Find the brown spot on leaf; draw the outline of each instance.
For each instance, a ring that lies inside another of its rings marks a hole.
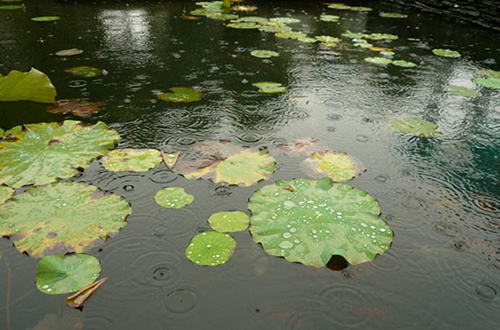
[[[2,139],[5,142],[18,142],[20,139],[17,137],[11,134],[9,134],[9,135]]]
[[[60,143],[61,143],[61,141],[57,139],[51,139],[48,143],[48,145],[56,145]]]
[[[291,192],[293,192],[296,190],[291,186],[286,186],[284,187],[283,188],[283,189]]]
[[[57,235],[57,233],[53,232],[49,232],[46,237],[51,239],[56,237]]]

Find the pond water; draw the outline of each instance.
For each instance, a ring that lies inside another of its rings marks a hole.
[[[197,7],[193,1],[80,2],[26,1],[27,11],[0,11],[0,73],[37,68],[51,77],[61,99],[81,98],[95,102],[107,102],[105,109],[82,120],[89,122],[104,121],[121,134],[120,148],[150,148],[185,151],[198,142],[224,139],[245,147],[276,147],[309,136],[325,142],[334,150],[345,151],[363,162],[368,171],[348,183],[379,199],[383,217],[395,233],[391,248],[373,261],[337,271],[306,266],[269,255],[253,241],[249,230],[232,234],[238,245],[229,263],[215,267],[199,267],[185,258],[185,248],[196,233],[209,229],[207,220],[212,213],[229,210],[248,210],[248,200],[256,190],[279,179],[306,177],[298,160],[284,156],[278,159],[277,172],[269,179],[251,187],[227,187],[205,180],[188,180],[160,166],[145,174],[106,172],[96,160],[78,179],[125,197],[134,211],[119,234],[89,252],[102,262],[102,275],[110,278],[85,305],[83,311],[69,309],[61,296],[44,295],[33,286],[37,260],[18,252],[8,239],[0,239],[0,324],[3,329],[57,329],[83,328],[88,329],[346,329],[495,329],[500,321],[500,216],[500,94],[493,89],[482,88],[471,81],[477,69],[499,69],[500,34],[378,1],[349,1],[352,5],[371,6],[374,12],[359,12],[328,9],[319,1],[245,1],[244,5],[257,5],[258,11],[239,14],[266,17],[290,16],[301,20],[292,27],[310,35],[340,36],[344,31],[397,34],[399,40],[373,42],[376,46],[394,47],[398,58],[417,63],[416,69],[373,65],[363,60],[377,53],[354,47],[348,38],[335,48],[278,38],[271,33],[226,28],[223,21],[209,19],[185,20],[181,18]],[[0,103],[0,126],[4,129],[23,124],[82,118],[46,113],[46,105],[29,102]],[[428,139],[408,136],[390,129],[392,118],[419,117],[438,124],[442,134]],[[164,210],[152,200],[155,193],[167,186],[182,187],[196,198],[192,204],[179,210]],[[203,100],[195,103],[168,103],[157,99],[155,95],[175,86],[191,86],[203,93]],[[74,78],[63,71],[80,64],[104,69],[108,74],[95,78]],[[252,82],[275,81],[287,86],[287,93],[271,95],[259,94]],[[449,84],[480,89],[483,96],[473,98],[457,97],[445,91]],[[432,48],[450,48],[463,54],[459,59],[433,56]],[[259,49],[280,52],[278,57],[263,59],[250,56],[251,51]],[[57,58],[54,52],[69,48],[83,49],[83,55]],[[58,15],[62,20],[51,23],[35,23],[28,17]],[[402,12],[410,16],[405,19],[379,18],[379,11]],[[339,23],[318,21],[322,13],[341,16]]]

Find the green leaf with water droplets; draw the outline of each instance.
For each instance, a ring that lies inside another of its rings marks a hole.
[[[42,16],[40,17],[35,17],[31,18],[32,21],[39,22],[51,22],[60,20],[60,17],[56,16]]]
[[[72,252],[81,253],[101,243],[108,237],[119,232],[119,230],[127,224],[126,218],[131,212],[130,206],[122,197],[112,194],[101,192],[98,188],[81,183],[68,181],[50,184],[45,186],[28,188],[24,193],[15,196],[0,206],[0,236],[10,236],[17,249],[21,252],[25,252],[36,258],[53,254],[64,254]]]
[[[190,204],[194,201],[194,196],[186,193],[184,189],[179,187],[168,187],[170,188],[165,188],[159,191],[154,197],[155,201],[164,208],[171,209],[178,209]]]
[[[209,219],[209,224],[211,228],[219,232],[238,232],[247,229],[250,220],[248,216],[244,212],[240,211],[235,211],[231,212],[222,212],[216,213],[211,215]]]
[[[4,137],[0,142],[0,183],[16,188],[30,184],[41,185],[53,182],[57,180],[71,177],[78,173],[78,168],[86,168],[91,161],[112,149],[119,140],[119,136],[117,132],[108,129],[107,125],[102,122],[92,125],[85,124],[81,122],[68,120],[61,123],[45,123],[17,126],[4,133]]]
[[[14,190],[11,188],[4,186],[0,186],[0,204],[2,204],[6,202],[14,193]]]
[[[77,67],[69,68],[64,70],[64,71],[73,75],[76,76],[87,78],[91,78],[99,76],[102,74],[102,70],[93,67],[87,66],[79,66]]]
[[[169,102],[194,102],[202,100],[202,94],[195,89],[190,87],[174,87],[169,89],[173,93],[165,93],[157,95],[158,99]]]
[[[329,178],[319,180],[296,179],[289,181],[279,181],[274,184],[263,187],[252,196],[249,203],[249,208],[252,212],[250,229],[255,242],[262,244],[265,251],[271,255],[283,257],[289,262],[299,262],[309,266],[322,267],[326,265],[333,255],[342,255],[349,263],[354,265],[373,260],[376,256],[387,250],[391,245],[393,234],[386,222],[379,218],[380,208],[378,201],[366,192],[344,184],[333,184]]]
[[[418,65],[412,62],[401,60],[393,60],[391,64],[399,67],[408,68],[412,68],[417,66]]]
[[[397,13],[385,12],[381,12],[379,15],[384,18],[407,18],[408,16],[409,15]]]
[[[309,171],[306,171],[314,177],[320,177],[327,176],[337,182],[348,181],[357,176],[365,170],[365,167],[359,162],[345,153],[329,151],[322,153],[315,153],[304,161],[304,164]]]
[[[269,94],[273,94],[282,93],[286,91],[286,87],[281,84],[282,83],[270,82],[259,82],[257,83],[251,84],[259,89],[259,93]]]
[[[439,131],[437,125],[431,122],[417,118],[409,117],[404,119],[395,119],[391,121],[391,126],[401,132],[410,135],[422,137],[433,137],[439,135]]]
[[[366,62],[378,65],[387,65],[392,63],[392,60],[389,59],[384,57],[368,57],[363,60],[366,61]]]
[[[12,71],[5,77],[0,74],[0,101],[31,101],[45,103],[55,103],[56,89],[52,84],[48,76],[34,68],[33,68],[28,72]]]
[[[500,89],[500,78],[474,78],[472,81],[484,87],[489,88],[496,89]]]
[[[119,150],[114,150],[108,153],[103,157],[102,164],[103,167],[110,171],[117,172],[133,171],[134,172],[145,172],[159,165],[162,161],[161,153],[157,150],[151,149],[139,150],[141,149],[123,149]]]
[[[458,86],[450,85],[446,87],[446,91],[451,94],[457,96],[467,97],[471,98],[483,95],[481,93],[473,89],[461,86]]]
[[[197,265],[214,266],[220,265],[226,263],[230,258],[236,247],[236,241],[231,236],[219,232],[211,231],[209,232],[204,232],[197,235],[192,239],[185,252],[188,259]]]
[[[101,270],[101,266],[99,260],[90,255],[84,254],[71,254],[73,255],[60,256],[50,255],[43,258],[39,261],[36,271],[36,286],[39,291],[48,294],[65,294],[77,291],[92,283],[99,277]]]
[[[432,51],[435,55],[443,57],[456,58],[462,57],[461,56],[461,54],[459,52],[448,49],[433,49]]]
[[[260,58],[268,58],[275,57],[279,56],[279,53],[273,51],[263,50],[255,50],[251,52],[251,54],[252,56]]]

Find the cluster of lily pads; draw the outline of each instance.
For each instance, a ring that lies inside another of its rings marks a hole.
[[[21,10],[26,11],[27,6],[23,3],[19,4],[1,5],[0,6],[0,11]],[[60,17],[56,16],[39,16],[37,17],[32,17],[31,20],[35,22],[47,22],[56,21],[60,19]],[[0,2],[9,3],[18,3],[22,1],[23,0],[0,0]]]

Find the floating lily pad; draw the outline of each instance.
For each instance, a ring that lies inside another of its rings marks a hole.
[[[227,27],[237,29],[255,29],[259,28],[259,25],[255,23],[251,22],[238,22],[234,23],[230,23],[226,25]]]
[[[489,88],[496,89],[500,89],[500,78],[474,78],[472,81],[484,87]]]
[[[393,60],[391,64],[397,66],[407,68],[412,68],[417,66],[418,65],[412,62],[401,60],[395,60],[394,62]]]
[[[299,262],[309,266],[322,267],[326,265],[333,255],[342,255],[350,264],[354,265],[373,260],[378,255],[386,251],[391,245],[393,234],[386,222],[379,218],[380,208],[378,201],[366,192],[344,184],[333,184],[329,177],[319,180],[296,179],[289,181],[279,181],[274,184],[263,187],[250,198],[249,207],[252,213],[250,230],[256,243],[261,243],[265,251],[271,255],[283,257],[289,262]]]
[[[389,59],[384,57],[368,57],[364,59],[367,62],[378,65],[387,65],[392,63],[392,60]]]
[[[119,150],[115,150],[111,151],[104,156],[102,160],[102,166],[109,171],[118,172],[132,171],[135,172],[145,172],[159,165],[162,161],[161,153],[157,150],[151,149],[140,150],[132,149],[123,149]]]
[[[323,152],[329,150],[328,146],[317,139],[311,138],[305,138],[303,139],[299,139],[290,144],[278,147],[279,150],[282,151],[289,156],[309,156],[317,152]]]
[[[397,40],[399,37],[397,35],[381,33],[372,33],[367,36],[367,38],[374,40]]]
[[[289,27],[284,25],[280,26],[258,25],[258,29],[263,32],[278,33],[290,32],[293,30]],[[296,40],[299,40],[300,42],[300,38]]]
[[[355,42],[353,45],[356,47],[361,48],[368,49],[373,47],[373,45],[372,44],[367,42],[366,40],[362,40],[362,41]]]
[[[17,126],[4,133],[4,137],[0,142],[0,182],[15,188],[30,184],[41,185],[54,182],[59,178],[68,178],[78,173],[78,168],[85,168],[97,157],[112,149],[119,140],[119,136],[117,132],[108,129],[107,125],[101,122],[94,125],[88,125],[78,121],[65,121],[61,123],[45,123]]]
[[[61,115],[71,114],[75,116],[84,117],[89,116],[100,111],[106,104],[105,102],[98,102],[94,103],[90,102],[84,102],[79,99],[71,99],[67,100],[58,100],[55,104],[47,106],[47,112],[55,114],[63,114]]]
[[[211,228],[219,232],[238,232],[247,229],[250,219],[244,212],[238,211],[232,212],[222,212],[216,213],[210,216],[209,220],[209,224]]]
[[[345,10],[349,10],[353,7],[340,3],[335,3],[328,5],[328,8],[332,9]]]
[[[157,95],[158,99],[169,102],[194,102],[202,100],[202,94],[195,89],[190,87],[174,87],[169,89],[173,93],[165,93]]]
[[[402,120],[398,119],[394,119],[391,123],[392,127],[398,130],[403,133],[410,135],[422,137],[433,137],[439,135],[439,131],[437,125],[428,121],[417,118],[409,117]]]
[[[216,13],[210,13],[206,15],[208,18],[218,20],[234,20],[239,18],[239,16],[237,15],[232,14]]]
[[[39,22],[51,22],[60,20],[60,17],[56,16],[42,16],[40,17],[35,17],[31,18],[32,21]]]
[[[27,8],[23,5],[0,5],[0,10],[14,10]]]
[[[486,69],[484,70],[478,70],[474,73],[477,75],[481,77],[491,78],[495,78],[500,79],[500,71]]]
[[[459,52],[447,49],[433,49],[432,51],[435,55],[443,57],[457,58],[461,57],[461,54]]]
[[[179,187],[168,187],[170,188],[165,188],[159,191],[154,197],[155,201],[164,208],[171,209],[178,209],[190,204],[194,201],[194,196],[186,193],[184,189]]]
[[[278,23],[291,24],[296,23],[300,23],[300,20],[295,18],[283,17],[276,17],[278,18],[273,18],[269,19],[269,21]]]
[[[85,51],[75,48],[71,48],[73,49],[67,49],[59,51],[55,53],[58,56],[65,57],[79,55],[83,53]]]
[[[91,78],[99,76],[102,74],[102,70],[101,70],[97,68],[86,66],[77,66],[79,67],[69,68],[64,70],[65,72],[70,73],[76,76],[87,78]]]
[[[395,52],[391,51],[381,51],[380,54],[384,56],[391,57],[395,55]]]
[[[451,94],[456,96],[469,97],[471,98],[483,95],[479,92],[473,89],[465,87],[459,86],[450,85],[446,87],[446,91]]]
[[[268,58],[275,57],[279,56],[279,53],[273,51],[263,50],[256,50],[251,52],[251,55],[255,57],[262,58]]]
[[[355,33],[348,30],[346,32],[342,33],[342,36],[351,39],[363,39],[368,37],[369,35],[362,33]]]
[[[352,6],[350,9],[351,11],[355,11],[366,12],[373,11],[373,9],[369,7],[356,6]]]
[[[313,43],[320,42],[317,39],[308,37],[305,37],[297,39],[297,41],[305,43]]]
[[[0,235],[9,237],[20,252],[25,252],[36,258],[53,254],[65,254],[71,252],[81,253],[102,242],[108,237],[116,233],[127,224],[126,218],[131,212],[130,206],[122,197],[102,192],[95,187],[76,182],[61,182],[44,186],[28,188],[24,193],[14,196],[4,204],[0,205]]]
[[[226,263],[230,258],[236,247],[236,241],[230,236],[226,234],[218,232],[204,232],[197,235],[192,239],[185,252],[188,259],[194,263],[207,266],[217,266]]]
[[[407,18],[408,16],[409,15],[397,13],[385,12],[381,12],[379,15],[384,18]]]
[[[251,84],[259,89],[259,93],[270,94],[282,93],[286,91],[286,87],[281,84],[282,83],[270,82],[259,82],[257,83]]]
[[[348,181],[359,175],[361,173],[366,170],[361,164],[345,153],[341,152],[330,152],[319,153],[315,153],[309,158],[304,161],[304,165],[311,170],[310,174],[314,177],[322,177],[327,176],[337,182]]]
[[[55,103],[56,91],[48,76],[34,68],[33,68],[28,72],[12,71],[5,77],[0,74],[0,101],[31,101],[43,103]]]
[[[290,31],[292,32],[281,32],[275,33],[275,36],[279,38],[290,39],[298,39],[307,37],[306,33],[298,32]]]
[[[339,22],[340,17],[335,15],[328,15],[324,14],[320,16],[320,20],[322,21],[329,22]]]
[[[99,260],[90,255],[84,254],[72,254],[74,255],[61,256],[51,255],[43,257],[38,263],[36,273],[36,286],[39,291],[48,294],[64,294],[74,292],[79,290],[94,282],[99,277],[101,270],[101,266]]]
[[[254,11],[258,9],[256,6],[250,6],[238,5],[240,6],[236,6],[232,7],[232,10],[237,11],[249,12]]]
[[[233,21],[234,22],[250,22],[254,23],[267,22],[268,20],[267,18],[254,16],[244,16],[246,17],[242,17],[237,20]]]
[[[316,36],[315,39],[324,44],[331,45],[335,45],[341,41],[339,38],[329,36],[319,35],[321,36]]]
[[[2,204],[6,202],[14,193],[14,190],[11,188],[4,186],[0,186],[0,204]]]

